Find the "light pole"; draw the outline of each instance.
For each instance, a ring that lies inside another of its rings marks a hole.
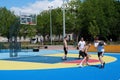
[[[65,1],[69,2],[68,1],[70,0],[63,0],[63,39],[66,35],[65,28],[66,27],[65,22]]]
[[[66,34],[65,33],[65,0],[63,0],[63,38],[64,38]]]
[[[50,34],[51,46],[52,44],[52,22],[51,11],[53,7],[54,6],[50,6],[48,7],[50,11]]]

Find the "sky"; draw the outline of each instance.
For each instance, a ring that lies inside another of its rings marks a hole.
[[[15,14],[18,15],[21,13],[27,13],[34,14],[38,14],[42,11],[44,10],[48,10],[49,8],[47,7],[52,6],[53,6],[53,8],[61,7],[61,6],[63,2],[63,0],[0,0],[0,7],[6,7],[8,9],[12,11],[14,11]]]

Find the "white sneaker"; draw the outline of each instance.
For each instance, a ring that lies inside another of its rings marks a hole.
[[[67,60],[67,58],[66,57],[62,57],[62,60]]]
[[[90,65],[87,61],[86,64],[86,65]]]
[[[83,67],[83,65],[79,64],[79,67]]]

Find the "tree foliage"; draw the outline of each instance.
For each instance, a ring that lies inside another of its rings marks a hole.
[[[0,34],[3,36],[8,37],[9,35],[9,31],[10,25],[11,27],[14,23],[16,19],[16,17],[13,12],[12,12],[8,10],[4,7],[2,8],[0,8]]]
[[[66,3],[65,13],[66,31],[67,34],[72,33],[76,34],[78,36],[84,37],[84,38],[89,40],[95,37],[95,36],[99,36],[107,40],[111,38],[114,40],[120,40],[120,1],[118,0],[81,0],[83,1],[77,0],[72,0],[68,3]],[[19,34],[21,37],[24,33],[27,28],[27,32],[26,36],[33,36],[39,33],[40,34],[44,36],[46,35],[50,35],[50,11],[48,10],[46,10],[37,15],[37,25],[32,27],[28,25],[21,25],[20,34]],[[9,28],[14,22],[16,18],[16,17],[13,12],[11,12],[5,8],[0,8],[0,34],[3,36],[8,36]],[[52,28],[53,35],[59,35],[59,36],[63,34],[63,12],[61,7],[59,7],[51,10],[52,24]],[[34,34],[29,34],[31,33],[36,33]]]

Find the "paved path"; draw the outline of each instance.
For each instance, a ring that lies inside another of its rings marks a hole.
[[[63,45],[48,45],[48,49],[53,50],[62,50],[63,49]],[[69,45],[68,48],[68,50],[76,50],[76,47],[75,47],[71,45]]]

